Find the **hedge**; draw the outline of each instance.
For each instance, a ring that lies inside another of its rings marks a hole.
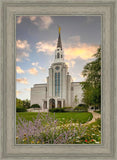
[[[54,109],[49,109],[49,112],[65,112],[64,108],[52,108]]]
[[[38,104],[35,104],[31,105],[31,108],[40,108],[40,105]]]
[[[16,107],[16,112],[26,112],[27,111],[26,108],[20,107]]]

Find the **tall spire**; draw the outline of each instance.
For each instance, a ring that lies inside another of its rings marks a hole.
[[[57,44],[57,48],[59,48],[60,47],[62,51],[62,46],[60,33],[61,28],[59,26],[59,35]]]
[[[55,51],[55,58],[54,63],[63,62],[64,62],[64,52],[62,48],[61,37],[60,32],[61,28],[59,26],[58,28],[59,34],[58,38],[57,47]]]

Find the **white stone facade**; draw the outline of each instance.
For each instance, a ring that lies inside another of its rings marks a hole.
[[[49,75],[47,78],[47,83],[45,84],[35,84],[31,89],[31,105],[34,104],[39,104],[41,107],[41,109],[60,108],[67,107],[73,107],[80,103],[82,103],[83,92],[81,86],[79,82],[74,82],[72,81],[72,77],[70,76],[68,71],[68,67],[64,61],[64,54],[61,41],[60,32],[59,33],[58,41],[57,46],[57,48],[55,52],[55,57],[54,64],[53,62],[49,69]],[[77,101],[74,100],[77,99]],[[78,104],[75,104],[76,103]]]

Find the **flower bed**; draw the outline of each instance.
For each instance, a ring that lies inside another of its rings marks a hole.
[[[17,127],[17,132],[16,143],[19,144],[74,144],[91,143],[95,144],[96,143],[100,143],[101,139],[100,136],[101,136],[100,129],[101,131],[100,122],[99,122],[96,124],[90,125],[88,126],[77,123],[72,123],[72,121],[67,122],[65,123],[61,122],[61,123],[53,117],[50,117],[49,114],[44,115],[38,114],[37,118],[32,121],[30,121],[22,120],[19,116]]]

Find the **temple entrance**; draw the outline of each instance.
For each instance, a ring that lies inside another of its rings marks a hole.
[[[49,108],[51,109],[55,108],[55,100],[54,99],[50,99],[49,102]]]
[[[57,108],[61,108],[61,101],[58,101]]]

